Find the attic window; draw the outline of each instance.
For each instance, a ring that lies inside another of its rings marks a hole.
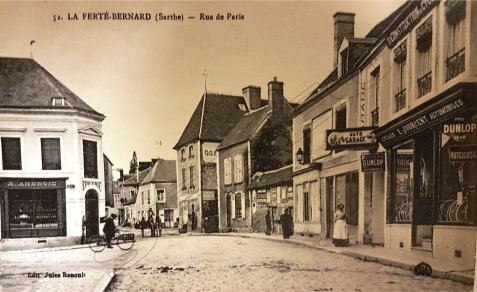
[[[245,104],[238,104],[240,110],[242,111],[246,111],[247,110]]]
[[[52,106],[64,106],[65,104],[65,98],[63,97],[53,97],[52,100]]]

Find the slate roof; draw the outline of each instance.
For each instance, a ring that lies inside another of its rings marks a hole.
[[[249,189],[267,188],[282,185],[292,185],[292,165],[288,165],[279,169],[266,172],[262,174],[255,174],[250,185],[249,184]]]
[[[174,209],[178,207],[177,192],[174,191],[166,194],[166,198],[164,206],[166,208],[170,208]]]
[[[246,104],[244,97],[240,96],[227,95],[215,93],[208,93],[203,95],[199,103],[191,117],[179,140],[173,148],[177,150],[184,145],[193,141],[200,139],[199,140],[220,142],[224,138],[247,111],[244,111],[239,108],[239,104],[243,104],[247,110]]]
[[[176,182],[177,178],[176,177],[176,160],[170,160],[158,159],[149,172],[141,182],[141,185],[149,183],[170,182]]]
[[[230,132],[222,141],[217,148],[219,150],[245,141],[251,137],[251,135],[255,133],[258,128],[265,120],[269,114],[269,106],[265,106],[258,109],[245,114],[242,118]]]
[[[137,175],[135,174],[128,179],[124,181],[123,186],[132,186],[137,184]],[[139,181],[141,182],[144,180],[151,170],[151,167],[139,172]]]
[[[55,110],[75,109],[77,111],[89,113],[95,115],[98,119],[102,120],[106,117],[96,111],[77,96],[34,60],[26,58],[12,58],[0,57],[0,108],[48,109]],[[65,98],[66,102],[64,106],[52,106],[52,97],[61,97]]]

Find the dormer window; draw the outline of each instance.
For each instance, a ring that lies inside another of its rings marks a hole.
[[[53,97],[52,100],[52,106],[65,106],[65,98],[63,97]]]

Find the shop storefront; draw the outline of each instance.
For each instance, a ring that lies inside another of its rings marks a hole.
[[[2,238],[18,238],[41,237],[66,236],[66,224],[65,179],[35,178],[3,178],[0,182],[1,227]]]
[[[434,257],[472,264],[475,253],[475,235],[477,219],[476,191],[477,179],[477,114],[475,106],[475,99],[476,86],[464,84],[448,91],[407,113],[399,119],[384,126],[376,131],[376,136],[387,151],[387,159],[386,240],[385,244],[392,248],[410,248],[432,253]]]

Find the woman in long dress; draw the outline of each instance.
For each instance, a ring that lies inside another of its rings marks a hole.
[[[346,215],[344,211],[343,212],[344,206],[343,204],[338,204],[337,209],[334,215],[334,224],[333,239],[332,241],[335,246],[345,246],[349,245],[349,240],[347,231],[346,220]]]

